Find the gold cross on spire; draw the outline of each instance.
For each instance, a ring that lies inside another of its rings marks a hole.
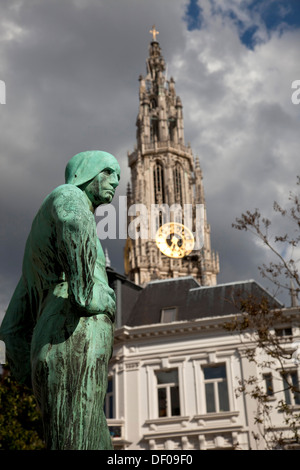
[[[148,31],[153,35],[153,41],[156,41],[156,37],[159,33],[160,32],[156,30],[155,25],[153,25],[152,30]]]

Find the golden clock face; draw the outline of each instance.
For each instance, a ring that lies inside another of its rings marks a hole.
[[[193,250],[194,246],[194,238],[190,230],[182,224],[172,222],[163,225],[159,229],[156,234],[156,243],[161,252],[165,255],[172,258],[182,258],[187,255]]]

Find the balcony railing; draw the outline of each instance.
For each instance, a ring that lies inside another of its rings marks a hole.
[[[172,142],[173,141],[168,140],[163,142],[159,141],[156,142],[146,143],[143,144],[144,150],[152,150],[154,151],[160,149],[175,150],[179,150],[183,152],[187,152],[191,154],[192,154],[192,151],[190,145],[186,146],[184,144]]]

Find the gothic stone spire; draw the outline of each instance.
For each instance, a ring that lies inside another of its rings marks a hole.
[[[191,275],[195,277],[201,285],[214,285],[216,281],[216,276],[219,270],[218,257],[211,251],[210,242],[210,228],[207,222],[202,176],[199,161],[195,162],[191,148],[184,143],[183,109],[180,97],[176,95],[175,82],[172,77],[168,81],[165,75],[166,65],[157,37],[158,32],[154,25],[151,31],[153,38],[149,46],[149,55],[146,61],[146,75],[139,75],[139,109],[136,123],[137,127],[137,144],[134,151],[128,155],[129,166],[131,170],[131,190],[130,199],[132,204],[144,204],[151,214],[151,205],[167,205],[178,204],[183,210],[185,203],[193,206],[193,230],[195,230],[195,222],[196,204],[204,204],[204,245],[201,250],[193,251],[190,256],[180,259],[173,259],[162,254],[158,248],[154,238],[132,240],[125,245],[130,248],[130,253],[125,252],[125,264],[129,278],[138,284],[143,285],[153,279],[159,279]],[[158,221],[158,227],[162,222],[161,217]],[[153,221],[149,220],[149,228]]]

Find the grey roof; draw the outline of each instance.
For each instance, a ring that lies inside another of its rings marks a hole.
[[[241,311],[241,301],[252,295],[253,301],[258,301],[264,297],[268,299],[271,308],[279,308],[283,306],[278,300],[273,298],[269,292],[267,291],[254,280],[249,280],[247,281],[241,281],[233,283],[222,284],[210,287],[200,287],[189,291],[186,301],[186,305],[185,320],[197,318],[203,318],[211,316],[222,316],[237,313]]]
[[[127,324],[127,319],[131,312],[140,292],[143,288],[137,285],[131,281],[125,276],[117,272],[109,266],[107,266],[106,270],[110,287],[114,289],[117,297],[116,326],[119,327],[123,324]],[[119,317],[119,308],[121,312]]]
[[[190,320],[208,317],[228,315],[236,313],[240,311],[237,305],[242,298],[250,294],[257,298],[267,297],[275,309],[283,306],[275,299],[261,286],[255,280],[242,281],[234,283],[222,284],[210,287],[200,286],[193,277],[185,277],[183,278],[169,279],[149,282],[144,289],[139,292],[137,299],[130,313],[127,317],[126,325],[131,326],[135,326],[148,325],[154,323],[160,323],[161,319],[161,312],[163,308],[172,307],[177,307],[177,312],[176,321]]]
[[[178,315],[182,316],[182,314],[185,310],[186,300],[188,294],[191,288],[199,287],[198,282],[192,277],[182,277],[184,278],[169,279],[149,282],[145,288],[141,291],[133,308],[126,324],[129,326],[145,325],[153,323],[160,323],[161,315],[161,309],[169,307],[177,307],[177,319],[179,319]]]

